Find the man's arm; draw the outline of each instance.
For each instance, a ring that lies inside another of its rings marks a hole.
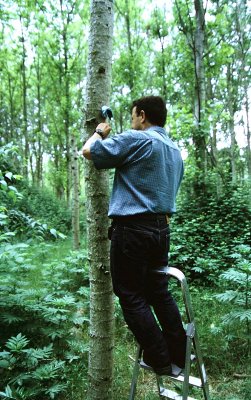
[[[82,149],[82,154],[86,159],[91,160],[91,158],[92,160],[90,148],[91,150],[91,144],[95,142],[97,140],[101,140],[106,138],[109,134],[111,130],[111,128],[109,124],[105,123],[101,123],[97,126],[96,130],[92,136],[87,140]],[[101,130],[102,132],[102,137],[98,132],[97,134],[97,130]]]

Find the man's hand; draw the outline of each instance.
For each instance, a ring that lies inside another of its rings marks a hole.
[[[96,140],[100,140],[101,139],[101,135],[97,134],[99,133],[94,132],[94,134],[89,138],[85,144],[82,149],[82,153],[85,158],[89,160],[91,160],[91,154],[90,150],[91,144],[95,142]],[[105,139],[109,134],[111,130],[111,128],[109,124],[105,123],[101,123],[96,127],[96,131],[98,129],[102,130],[102,136]]]
[[[96,130],[101,129],[103,133],[104,138],[106,138],[109,134],[111,130],[111,128],[109,124],[104,122],[105,123],[100,123],[96,128]]]

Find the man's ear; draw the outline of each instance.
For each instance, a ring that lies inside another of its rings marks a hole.
[[[140,111],[140,115],[142,119],[141,123],[142,121],[144,123],[146,119],[145,113],[144,110],[142,110]]]

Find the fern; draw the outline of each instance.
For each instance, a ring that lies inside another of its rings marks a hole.
[[[229,313],[222,317],[222,323],[225,325],[231,325],[236,323],[237,322],[250,322],[251,320],[251,310],[245,310],[239,309],[241,310],[236,310]]]
[[[29,342],[29,340],[25,339],[27,338],[20,333],[15,337],[12,337],[7,341],[6,346],[8,348],[13,352],[17,352],[17,353],[24,349],[28,344]]]
[[[4,398],[4,399],[23,400],[34,399],[34,397],[38,392],[31,389],[26,389],[23,387],[17,387],[16,389],[11,387],[8,384],[5,388],[5,392],[0,392],[0,396]]]
[[[31,348],[24,350],[27,356],[27,365],[29,365],[32,367],[37,366],[39,362],[39,360],[46,360],[50,358],[48,357],[51,357],[53,351],[53,347],[51,343],[49,346],[43,348],[39,348],[37,349]]]
[[[4,398],[5,399],[15,399],[15,397],[13,397],[13,393],[12,390],[8,384],[5,389],[5,392],[0,392],[0,396]]]
[[[66,390],[67,386],[66,384],[57,384],[52,386],[44,392],[46,393],[44,394],[49,395],[50,398],[53,399],[55,398],[57,394],[64,392]]]
[[[227,326],[236,327],[238,337],[244,337],[248,338],[248,348],[250,352],[250,334],[251,312],[251,302],[250,289],[249,289],[251,281],[251,248],[247,245],[239,245],[235,247],[235,252],[230,257],[235,260],[235,265],[220,275],[220,279],[222,283],[231,285],[231,289],[227,289],[224,293],[218,294],[215,297],[221,302],[232,304],[233,309],[222,317],[222,325]],[[245,330],[243,335],[241,329]]]
[[[237,292],[233,290],[228,290],[225,292],[220,294],[216,294],[215,297],[219,300],[226,303],[230,302],[234,300],[239,296],[238,292]]]
[[[66,237],[65,235],[53,228],[48,228],[47,224],[44,224],[34,219],[28,215],[18,210],[13,209],[8,212],[8,220],[12,230],[15,230],[20,235],[24,234],[29,238],[34,237],[38,239],[42,240],[47,237],[50,238],[58,238],[65,239]]]
[[[15,315],[17,314],[6,313],[2,313],[2,315],[0,315],[0,318],[4,323],[9,324],[10,324],[23,321],[23,318],[19,316]]]
[[[78,301],[83,298],[78,291],[81,285],[88,284],[88,272],[87,267],[83,275],[83,263],[86,255],[73,253],[62,262],[45,263],[39,275],[40,280],[36,288],[31,286],[30,279],[36,267],[33,263],[34,257],[30,246],[24,243],[14,244],[3,242],[0,246],[0,274],[2,295],[0,299],[0,318],[1,340],[6,342],[5,346],[0,353],[1,382],[0,389],[2,394],[0,398],[12,398],[17,400],[24,399],[58,398],[61,392],[67,390],[67,381],[71,381],[72,370],[76,376],[78,368],[83,368],[83,355],[85,356],[84,360],[87,364],[87,347],[82,338],[82,325],[88,320],[86,311],[89,306],[86,296],[86,304]],[[52,251],[52,247],[39,245],[41,260],[43,251]]]
[[[32,377],[41,381],[53,379],[59,376],[62,371],[64,367],[65,363],[64,361],[54,361],[50,363],[43,365],[39,367],[33,372],[31,374]]]
[[[227,281],[232,282],[236,284],[241,286],[245,286],[246,284],[246,280],[247,278],[250,283],[251,281],[251,276],[248,276],[248,279],[245,272],[241,272],[233,268],[231,268],[221,274],[220,277],[222,279]],[[238,267],[241,267],[239,264]]]

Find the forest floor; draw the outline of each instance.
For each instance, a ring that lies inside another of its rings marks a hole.
[[[241,340],[234,336],[231,338],[228,331],[220,329],[220,324],[221,318],[226,311],[228,307],[218,302],[214,297],[215,289],[192,287],[190,289],[202,353],[209,383],[210,400],[251,400],[251,361],[247,354],[247,342]],[[124,400],[128,399],[133,368],[136,351],[136,345],[132,337],[125,324],[119,319],[117,326],[117,330],[115,348],[114,399]],[[137,387],[137,394],[135,400],[155,400],[159,399],[155,374],[140,368]],[[204,399],[202,389],[192,388],[188,395],[199,400]],[[164,383],[170,389],[179,392],[181,386],[172,384],[170,379],[164,377]],[[192,376],[198,376],[196,362],[191,371]],[[180,304],[178,293],[174,290],[178,304]],[[184,313],[183,307],[180,306],[182,314]]]
[[[221,327],[221,317],[230,310],[230,306],[220,302],[214,297],[220,290],[213,287],[203,287],[190,283],[190,293],[194,310],[201,348],[209,383],[210,396],[211,400],[251,400],[251,364],[248,355],[247,341],[241,338],[238,326],[231,328]],[[116,320],[115,335],[114,368],[114,382],[113,399],[118,400],[128,400],[136,350],[135,342],[123,319],[121,311],[117,301],[115,299],[115,316]],[[135,400],[159,400],[155,375],[150,372],[141,369],[138,377],[137,392]],[[47,251],[40,252],[36,262],[55,260],[60,261],[70,254],[72,245],[70,239],[61,244],[50,245]],[[185,310],[181,296],[181,291],[174,281],[170,288],[178,304],[182,315],[185,321]],[[203,399],[202,391],[194,388],[189,395],[199,400]],[[199,376],[194,366],[192,371],[194,376]],[[34,275],[34,285],[36,276],[36,285],[38,284],[36,271]],[[166,377],[164,382],[170,385],[170,381]],[[178,386],[169,388],[176,391]]]
[[[207,361],[205,358],[205,363],[209,384],[210,400],[251,400],[251,369],[248,370],[247,362],[238,366],[238,360],[236,360],[233,366],[230,365],[229,371],[224,368],[216,374],[213,370],[213,366],[207,365]],[[116,345],[115,356],[114,389],[113,394],[115,399],[124,400],[128,400],[131,380],[136,350],[136,346],[131,339],[126,342],[118,340]],[[137,390],[135,400],[158,400],[159,398],[155,375],[153,373],[140,369],[137,385]],[[204,400],[202,390],[194,388],[189,392],[189,396],[199,400]],[[182,388],[178,385],[174,385],[168,378],[164,378],[164,383],[167,388],[178,392]],[[193,376],[198,376],[197,372],[194,367]],[[222,353],[218,358],[225,358]]]

